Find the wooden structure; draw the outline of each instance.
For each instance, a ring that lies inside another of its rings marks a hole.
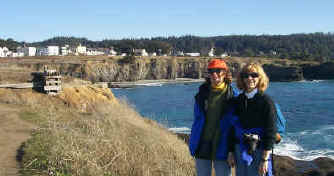
[[[40,92],[43,92],[47,94],[54,95],[60,93],[62,89],[61,82],[61,77],[60,73],[55,70],[48,69],[46,66],[44,69],[44,72],[36,72],[32,73],[33,77],[33,84],[34,89]]]

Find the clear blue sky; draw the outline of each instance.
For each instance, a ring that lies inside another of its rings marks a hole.
[[[0,38],[4,39],[11,38],[18,41],[24,41],[29,42],[45,40],[57,36],[66,36],[85,37],[94,41],[106,39],[119,39],[126,38],[182,36],[182,35],[211,36],[238,34],[249,34],[253,35],[268,34],[288,34],[295,33],[334,32],[334,0],[328,0],[206,0],[110,0],[57,0],[53,1],[37,0],[27,1],[6,0],[1,1],[0,20]]]

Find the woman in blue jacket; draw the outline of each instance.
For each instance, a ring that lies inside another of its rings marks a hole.
[[[189,144],[191,155],[195,157],[196,164],[197,176],[207,176],[211,175],[212,166],[214,167],[216,175],[223,176],[231,175],[231,169],[227,163],[227,134],[230,127],[229,122],[227,117],[223,117],[230,108],[230,100],[236,94],[231,85],[231,75],[227,65],[222,59],[214,59],[209,62],[208,67],[209,79],[199,87],[199,92],[195,95],[194,117],[194,121],[192,127]]]

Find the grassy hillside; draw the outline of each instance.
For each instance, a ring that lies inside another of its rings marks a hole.
[[[18,90],[0,89],[0,102],[20,105],[20,117],[36,124],[40,127],[32,132],[32,137],[23,146],[24,154],[22,160],[22,173],[25,175],[54,175],[65,176],[74,175],[87,176],[91,175],[112,176],[123,176],[133,175],[137,176],[154,175],[194,175],[194,162],[190,155],[186,144],[164,128],[152,121],[142,117],[124,102],[116,99],[110,90],[89,86],[64,88],[63,93],[54,97],[34,92],[33,90]]]

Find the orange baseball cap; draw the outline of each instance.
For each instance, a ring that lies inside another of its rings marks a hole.
[[[220,59],[213,59],[209,62],[208,67],[208,69],[215,69],[213,68],[228,70],[228,67],[225,61]]]

